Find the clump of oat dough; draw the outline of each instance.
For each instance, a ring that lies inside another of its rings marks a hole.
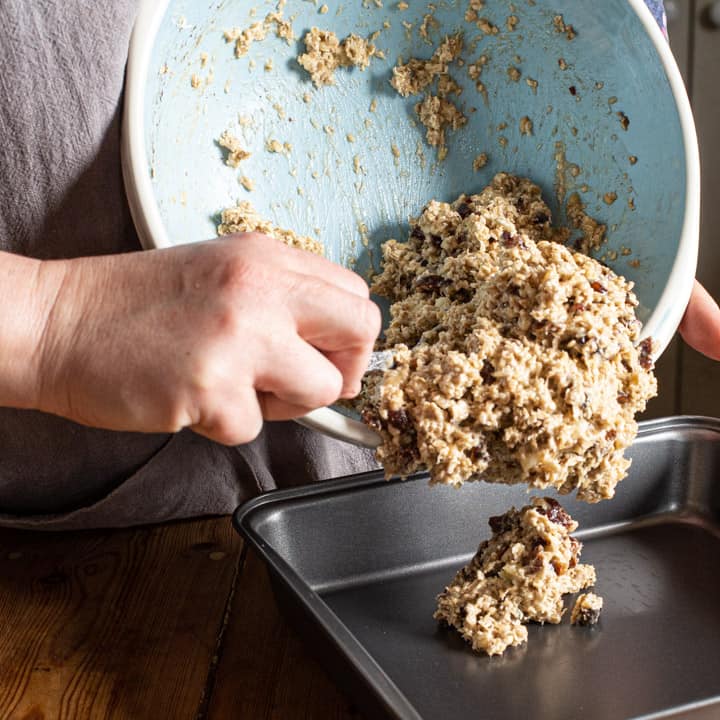
[[[298,63],[309,73],[314,84],[318,87],[335,84],[334,72],[337,68],[354,66],[364,70],[368,67],[370,60],[377,52],[375,45],[353,33],[341,42],[334,32],[313,27],[304,37],[306,52],[298,57]]]
[[[538,488],[554,487],[591,503],[611,496],[631,463],[623,455],[638,431],[635,416],[656,392],[649,339],[637,345],[640,327],[634,312],[637,303],[631,283],[593,259],[555,242],[568,236],[554,229],[539,188],[528,180],[500,173],[483,192],[448,203],[431,201],[412,224],[408,242],[387,241],[383,247],[384,267],[371,289],[391,300],[391,320],[382,345],[394,350],[395,366],[383,373],[370,374],[358,403],[363,419],[383,438],[377,453],[388,477],[429,470],[432,482],[458,486],[469,480],[525,484]]]
[[[412,58],[406,63],[399,62],[393,69],[393,76],[390,82],[393,88],[402,96],[417,95],[424,91],[437,79],[437,87],[434,93],[429,91],[423,99],[415,105],[415,111],[420,121],[426,129],[426,138],[429,145],[438,148],[438,159],[442,160],[447,156],[446,133],[448,129],[457,130],[467,124],[467,118],[448,96],[453,95],[460,96],[461,88],[449,73],[449,65],[459,59],[463,48],[463,38],[460,33],[444,38],[428,60]]]
[[[241,201],[236,206],[223,210],[221,214],[221,223],[217,226],[218,235],[224,235],[248,232],[256,232],[264,234],[279,240],[289,246],[311,252],[319,255],[323,255],[323,245],[317,240],[308,236],[299,235],[293,231],[278,227],[258,214],[249,201]]]
[[[592,626],[598,623],[603,606],[603,599],[594,593],[582,593],[577,599],[573,607],[571,615],[571,624],[582,626]]]
[[[517,510],[513,508],[504,515],[490,518],[489,522],[493,535],[489,540],[483,542],[469,564],[460,570],[450,584],[438,598],[435,618],[456,629],[475,651],[495,655],[501,654],[509,647],[524,643],[527,639],[526,622],[560,623],[564,610],[562,597],[595,584],[595,569],[590,565],[578,563],[582,544],[571,535],[578,525],[553,498],[532,498],[532,504]]]

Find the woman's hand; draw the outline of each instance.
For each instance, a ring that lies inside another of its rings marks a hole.
[[[248,234],[164,250],[41,263],[39,275],[42,286],[53,288],[54,295],[39,345],[38,382],[35,407],[88,425],[117,430],[172,432],[188,427],[219,442],[233,445],[249,441],[259,433],[263,420],[289,419],[356,393],[381,322],[379,308],[369,300],[367,284],[357,275],[329,261],[257,234]]]
[[[684,340],[693,348],[714,360],[720,360],[720,309],[708,292],[696,281],[693,290],[688,307],[679,329]]]

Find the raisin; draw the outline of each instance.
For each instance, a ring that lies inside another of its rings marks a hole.
[[[462,568],[458,573],[459,578],[467,582],[475,580],[477,576],[477,567],[474,559],[472,562]],[[480,551],[478,549],[478,554]]]
[[[549,497],[543,498],[548,507],[537,506],[536,511],[545,516],[552,522],[561,525],[567,528],[572,524],[572,520],[568,513],[563,509],[559,502]]]
[[[399,410],[388,410],[388,424],[402,431],[408,431],[414,428],[410,417],[404,408],[400,408]]]
[[[533,222],[535,224],[543,224],[548,222],[550,218],[549,217],[546,213],[542,212],[540,212],[534,217]]]
[[[488,521],[489,526],[493,533],[498,534],[508,531],[513,527],[513,522],[505,515],[498,516],[491,516]]]
[[[413,465],[419,458],[419,452],[417,448],[413,445],[410,445],[403,447],[399,454],[403,465],[408,466]]]
[[[380,431],[382,428],[382,422],[376,411],[371,409],[364,409],[361,414],[361,419],[367,426],[376,431]]]
[[[442,242],[442,237],[438,235],[430,235],[430,240],[433,245],[438,248],[441,246]]]
[[[414,239],[419,240],[424,242],[425,238],[424,232],[418,226],[414,226],[409,236]]]
[[[483,359],[483,365],[480,374],[484,384],[492,384],[495,380],[494,371],[495,373],[495,368],[493,364],[487,359]]]
[[[652,338],[647,338],[640,343],[640,348],[639,361],[642,368],[649,371],[653,366],[652,355]]]
[[[627,403],[630,399],[630,395],[624,391],[620,391],[617,396],[617,402],[622,405]]]
[[[575,86],[574,85],[569,87],[569,91],[571,95],[576,96],[577,94],[577,90]]]
[[[463,219],[467,218],[473,212],[469,205],[463,202],[458,206],[457,211]]]
[[[463,303],[464,304],[470,302],[473,296],[473,292],[468,288],[458,288],[453,294],[452,298],[453,302]]]
[[[615,440],[617,436],[617,432],[614,430],[608,430],[606,433],[606,440],[611,441]]]
[[[591,626],[596,624],[599,620],[600,614],[600,610],[595,608],[581,608],[576,616],[575,624],[581,626]]]
[[[519,236],[512,236],[504,232],[503,235],[503,245],[506,247],[514,247],[520,245],[521,243]]]
[[[415,280],[415,289],[421,292],[431,294],[436,294],[440,293],[443,287],[449,284],[448,280],[438,275],[425,275]]]
[[[532,571],[536,573],[540,571],[544,567],[543,552],[545,548],[545,541],[541,538],[538,537],[533,539],[529,552],[529,557],[526,565],[531,568]]]
[[[470,449],[469,453],[470,459],[474,462],[481,460],[485,462],[489,461],[489,454],[487,449],[484,444],[479,444]]]
[[[594,281],[590,283],[592,289],[595,291],[603,294],[607,292],[607,289],[598,281]]]

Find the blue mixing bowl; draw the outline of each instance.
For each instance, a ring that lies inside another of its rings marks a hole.
[[[644,337],[652,336],[659,355],[675,333],[690,294],[696,264],[699,217],[699,161],[693,121],[683,83],[665,40],[642,0],[541,0],[515,3],[516,28],[507,29],[510,3],[493,2],[480,12],[499,28],[497,34],[486,35],[464,18],[467,0],[425,4],[410,0],[406,10],[394,2],[327,3],[327,13],[308,0],[288,0],[283,13],[292,20],[296,38],[290,45],[271,33],[238,60],[222,32],[234,27],[245,28],[276,8],[251,2],[144,1],[132,39],[128,68],[123,147],[126,187],[135,222],[145,247],[163,247],[215,237],[220,210],[248,198],[260,213],[280,226],[319,237],[329,258],[365,273],[378,264],[380,244],[389,237],[406,238],[409,216],[417,215],[429,199],[449,200],[481,189],[500,170],[527,176],[539,184],[556,218],[564,218],[563,198],[578,191],[590,215],[608,225],[608,242],[597,254],[611,268],[635,282]],[[445,35],[463,31],[468,61],[487,55],[481,78],[488,92],[479,94],[465,67],[450,70],[464,90],[458,101],[469,121],[465,127],[448,135],[448,157],[440,163],[413,114],[417,97],[401,98],[388,83],[398,58],[428,58]],[[374,58],[366,71],[339,69],[336,85],[316,89],[295,58],[304,50],[303,35],[313,26],[335,31],[340,39],[352,32],[365,36],[380,30],[375,43],[385,58]],[[356,420],[329,408],[312,413],[303,422],[344,439],[373,446],[378,437]],[[238,184],[239,171],[226,166],[217,139],[225,129],[240,137],[252,155],[240,169],[256,183],[251,193]],[[557,30],[552,19],[559,14],[578,32],[573,40]],[[290,145],[289,153],[269,153],[264,149],[271,138]],[[522,135],[518,121],[525,115],[533,121],[533,135]],[[472,160],[481,153],[488,154],[487,166],[475,171]],[[427,40],[417,31],[428,13],[432,14]],[[508,78],[510,66],[521,71],[519,82]]]

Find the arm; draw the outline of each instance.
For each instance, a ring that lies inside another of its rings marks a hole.
[[[0,276],[3,280],[0,313],[0,404],[51,412],[88,425],[116,430],[171,432],[187,427],[228,445],[249,441],[257,435],[264,420],[288,419],[356,393],[381,322],[378,308],[368,298],[368,287],[359,276],[324,259],[288,247],[269,238],[253,234],[156,251],[62,261],[37,261],[0,253]]]

